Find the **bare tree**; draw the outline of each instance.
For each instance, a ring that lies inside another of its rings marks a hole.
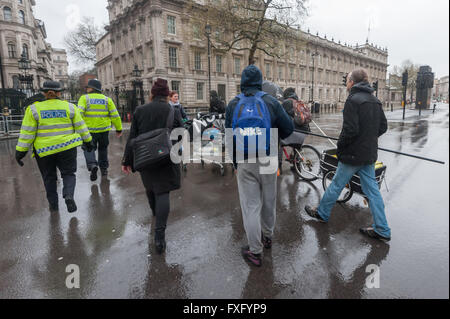
[[[82,63],[86,63],[90,64],[95,63],[96,59],[96,44],[101,37],[103,36],[104,32],[101,27],[96,25],[93,18],[89,17],[84,17],[81,22],[75,30],[68,33],[64,39],[65,44],[68,50],[68,53],[74,57],[78,62]]]
[[[402,62],[401,66],[394,66],[392,74],[397,76],[392,78],[393,86],[398,88],[402,87],[402,74],[406,71],[408,71],[408,82],[407,89],[410,93],[410,100],[412,104],[415,91],[416,91],[417,85],[416,81],[420,66],[418,64],[414,64],[411,60],[408,59]]]
[[[189,14],[197,30],[205,30],[206,25],[210,25],[213,32],[213,45],[216,50],[228,51],[232,50],[249,52],[249,64],[254,64],[256,52],[260,51],[272,57],[281,58],[288,54],[280,44],[287,40],[291,40],[289,45],[297,48],[301,45],[299,28],[303,17],[307,14],[306,2],[309,0],[204,0],[200,6],[198,0],[189,0]]]

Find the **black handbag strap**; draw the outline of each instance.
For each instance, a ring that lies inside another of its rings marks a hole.
[[[174,107],[169,104],[170,108],[170,109],[166,125],[167,128],[172,129],[173,127],[175,112]]]

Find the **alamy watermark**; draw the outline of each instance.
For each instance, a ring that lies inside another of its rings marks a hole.
[[[366,273],[369,273],[369,275],[366,279],[366,287],[369,289],[379,289],[380,287],[380,267],[374,264],[371,264],[366,267]]]
[[[278,166],[278,129],[274,128],[270,129],[270,133],[267,134],[266,129],[254,128],[237,129],[227,128],[224,133],[208,135],[208,130],[201,132],[197,130],[193,130],[192,146],[191,148],[191,137],[189,131],[183,128],[176,128],[172,132],[170,137],[172,141],[179,141],[171,148],[171,159],[174,164],[200,163],[204,160],[225,164],[234,162],[239,163],[258,163],[261,165],[260,174],[273,174],[277,172]]]
[[[67,288],[70,289],[80,289],[80,269],[78,265],[74,264],[71,264],[66,266],[66,273],[70,274],[66,277],[65,283]]]

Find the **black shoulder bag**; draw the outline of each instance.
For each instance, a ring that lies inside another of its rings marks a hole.
[[[131,143],[131,145],[134,157],[134,169],[139,172],[148,169],[156,168],[167,164],[171,162],[170,153],[172,145],[170,138],[170,136],[174,120],[174,109],[171,105],[167,121],[166,128],[156,129],[138,136]]]

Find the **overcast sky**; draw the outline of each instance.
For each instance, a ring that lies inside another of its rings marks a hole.
[[[369,21],[371,26],[369,41],[389,49],[389,62],[390,66],[399,65],[407,58],[418,64],[429,64],[439,78],[449,74],[449,0],[354,0],[309,0],[309,15],[303,23],[303,30],[310,28],[312,34],[318,32],[322,37],[325,33],[329,39],[340,40],[354,45],[364,43],[368,35]],[[79,17],[84,15],[94,17],[99,25],[108,24],[107,0],[41,0],[37,0],[34,10],[36,18],[43,20],[47,26],[48,40],[54,47],[64,47],[63,39],[65,34]],[[80,68],[71,61],[70,70]]]

